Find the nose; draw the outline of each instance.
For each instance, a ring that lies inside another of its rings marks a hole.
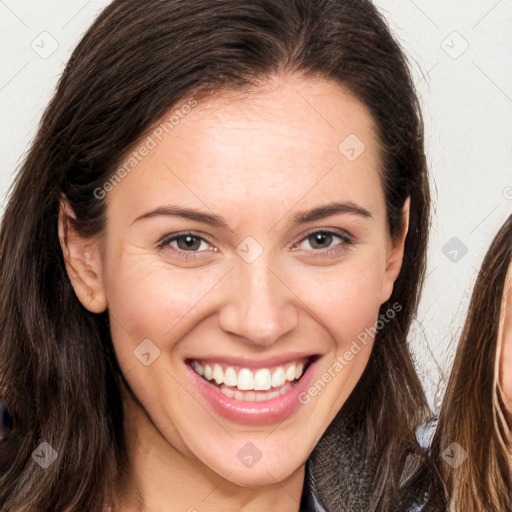
[[[268,267],[266,260],[261,257],[254,262],[249,264],[242,260],[237,261],[237,268],[233,270],[226,285],[229,289],[228,298],[219,315],[220,327],[225,331],[238,336],[245,342],[256,347],[267,348],[275,343],[287,333],[291,332],[298,324],[298,311],[293,301],[295,296],[287,285],[279,276],[277,272]]]

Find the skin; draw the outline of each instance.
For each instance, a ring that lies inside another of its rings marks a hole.
[[[404,222],[398,239],[391,241],[387,226],[384,194],[380,179],[378,143],[372,120],[365,106],[339,85],[324,80],[291,76],[251,95],[224,94],[200,103],[108,194],[106,230],[95,239],[81,239],[61,214],[58,227],[69,276],[79,299],[92,313],[109,309],[113,341],[122,371],[142,408],[126,394],[125,403],[130,462],[128,483],[116,491],[121,510],[141,510],[136,495],[150,511],[178,510],[223,511],[299,510],[306,459],[359,380],[371,353],[372,338],[323,390],[280,423],[269,425],[242,425],[217,415],[202,400],[186,373],[185,359],[224,354],[251,359],[300,352],[322,356],[312,382],[330,368],[364,329],[375,326],[380,305],[389,298],[400,269],[408,223],[408,201],[404,209]],[[140,216],[169,203],[223,216],[229,230],[188,219],[162,215],[135,221]],[[371,218],[345,212],[297,226],[292,223],[294,214],[334,201],[352,203],[370,211]],[[205,239],[196,249],[195,259],[182,259],[171,250],[186,252],[177,240],[159,251],[155,245],[166,234],[191,230]],[[353,163],[337,149],[348,134],[356,134],[367,148]],[[160,348],[160,356],[148,367],[134,357],[134,349],[147,338]],[[240,257],[235,249],[250,235],[264,250],[252,264]],[[252,468],[245,467],[236,455],[250,441],[263,455]],[[335,236],[318,245],[310,235],[319,229],[351,234],[351,245]],[[336,252],[327,256],[324,251],[334,247]]]
[[[512,265],[508,271],[505,283],[501,313],[500,318],[499,335],[498,346],[500,347],[499,368],[499,384],[508,417],[508,422],[512,427],[512,332]]]

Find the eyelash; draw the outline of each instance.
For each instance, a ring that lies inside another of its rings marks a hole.
[[[330,256],[340,252],[340,250],[346,249],[346,246],[351,246],[354,244],[354,240],[347,234],[328,230],[316,230],[307,234],[294,244],[294,246],[300,244],[306,240],[317,234],[321,234],[336,237],[341,240],[342,243],[323,249],[312,249],[313,252],[321,255],[322,256]],[[170,243],[180,238],[189,236],[209,244],[208,240],[193,232],[183,232],[179,233],[175,233],[164,236],[157,244],[157,249],[162,250],[167,247],[171,248],[171,251],[183,259],[190,259],[197,258],[197,254],[204,251],[186,251],[174,248]]]

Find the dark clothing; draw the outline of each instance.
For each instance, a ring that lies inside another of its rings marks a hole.
[[[305,478],[301,506],[301,512],[366,512],[373,509],[371,505],[371,499],[374,489],[374,480],[376,461],[372,464],[360,457],[362,447],[351,429],[339,419],[335,419],[311,455],[306,464]],[[419,446],[425,450],[429,447],[436,427],[436,421],[430,421],[417,430],[417,438]],[[425,498],[418,488],[416,495],[405,501],[409,504],[404,505],[403,512],[421,512]],[[332,456],[337,451],[343,451],[342,456]]]

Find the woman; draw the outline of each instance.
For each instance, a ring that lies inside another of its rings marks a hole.
[[[3,512],[85,510],[287,510],[403,511],[424,499],[419,484],[422,456],[413,431],[429,416],[426,402],[408,350],[406,337],[417,306],[424,274],[430,200],[420,111],[405,57],[370,1],[209,1],[116,0],[102,12],[72,55],[10,197],[1,228],[1,388],[16,412],[16,430],[2,442],[2,453],[13,454],[0,478],[0,507]]]
[[[448,384],[432,446],[434,458],[445,489],[445,495],[431,495],[431,510],[504,512],[512,509],[512,441],[511,437],[512,417],[512,218],[510,215],[495,237],[482,263],[471,298],[466,322],[461,337]]]

